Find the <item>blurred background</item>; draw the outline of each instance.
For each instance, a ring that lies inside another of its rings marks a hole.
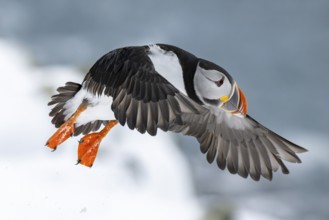
[[[55,1],[35,0],[0,0],[0,98],[1,102],[0,127],[0,219],[125,219],[235,220],[314,219],[329,219],[329,134],[328,118],[329,73],[329,1],[325,0],[264,0],[236,1],[214,0],[205,1],[103,0],[92,1],[80,0],[59,0]],[[125,127],[116,126],[102,143],[98,157],[92,169],[81,166],[75,166],[78,137],[72,138],[52,153],[43,145],[55,129],[50,122],[48,102],[55,89],[68,81],[81,82],[85,74],[94,62],[105,53],[116,48],[131,45],[142,45],[159,42],[176,45],[222,66],[231,73],[248,98],[250,115],[279,134],[310,150],[301,156],[302,164],[287,164],[291,174],[275,173],[273,181],[262,180],[257,182],[221,171],[214,164],[209,165],[194,138],[160,132],[155,138],[140,134]]]

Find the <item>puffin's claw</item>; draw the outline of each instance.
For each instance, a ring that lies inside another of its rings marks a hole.
[[[49,138],[46,144],[49,148],[53,149],[53,151],[56,150],[57,146],[61,144],[70,137],[74,130],[74,123],[72,120],[68,120],[68,121],[61,125],[59,129]]]
[[[53,149],[53,151],[56,150],[57,147],[70,137],[72,137],[74,134],[74,125],[80,115],[87,107],[85,103],[82,103],[78,108],[71,118],[61,125],[55,133],[50,137],[46,143],[46,146]]]
[[[108,124],[99,132],[92,133],[86,135],[79,140],[78,153],[78,163],[76,164],[81,164],[89,167],[93,167],[92,166],[96,158],[100,144],[102,140],[107,134],[111,129],[111,128],[117,124],[117,120],[112,120],[108,122]]]

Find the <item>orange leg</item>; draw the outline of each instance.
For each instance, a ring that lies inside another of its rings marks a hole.
[[[79,142],[78,151],[78,160],[77,164],[82,164],[86,166],[90,167],[93,165],[95,158],[96,158],[100,143],[102,140],[108,133],[111,129],[113,127],[118,123],[116,120],[112,120],[108,122],[108,124],[99,132],[97,132],[85,135]]]
[[[58,129],[48,140],[46,144],[48,147],[54,149],[52,150],[56,150],[57,146],[61,144],[66,140],[73,134],[74,130],[74,125],[80,115],[87,107],[85,103],[81,103],[77,110],[70,119],[61,125]]]

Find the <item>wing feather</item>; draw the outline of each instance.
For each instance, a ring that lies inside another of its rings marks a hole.
[[[218,152],[218,156],[216,161],[218,166],[221,170],[224,170],[226,167],[226,156],[224,155],[223,146],[223,139],[219,139],[218,148],[217,146]]]
[[[211,139],[209,145],[212,146],[209,150],[207,154],[207,160],[210,164],[211,163],[214,161],[217,151],[217,148],[215,147],[217,144],[217,137],[215,136],[211,136]]]
[[[232,142],[229,142],[227,158],[227,167],[230,173],[235,174],[237,173],[237,167],[238,167],[236,163],[235,165],[235,160],[236,160],[238,155],[236,147]]]
[[[188,127],[184,134],[195,136],[199,142],[201,151],[207,154],[207,159],[209,163],[213,162],[215,156],[217,155],[216,161],[219,168],[224,169],[227,167],[230,173],[237,173],[244,178],[250,175],[252,179],[258,181],[262,175],[266,179],[272,180],[273,175],[273,171],[277,171],[279,167],[285,174],[289,172],[282,160],[297,163],[301,162],[296,153],[306,152],[305,149],[288,141],[275,133],[266,128],[249,116],[242,118],[230,115],[226,112],[219,109],[215,111],[211,108],[197,115],[193,114],[188,116],[182,115],[183,124]],[[214,136],[218,140],[212,141]]]
[[[248,175],[250,168],[249,158],[248,154],[248,150],[244,144],[243,145],[243,141],[240,145],[239,150],[240,155],[239,156],[239,167],[238,174],[243,177],[246,178]]]

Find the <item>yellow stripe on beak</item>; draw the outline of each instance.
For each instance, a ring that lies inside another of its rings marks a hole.
[[[224,103],[225,103],[229,100],[229,96],[225,95],[226,96],[222,96],[219,98],[221,102],[222,101]]]

